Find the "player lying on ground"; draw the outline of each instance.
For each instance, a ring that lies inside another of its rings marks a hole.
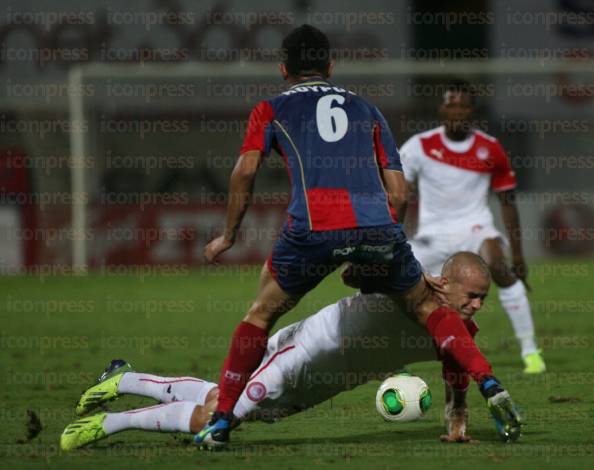
[[[508,157],[498,140],[473,127],[473,88],[466,82],[458,80],[447,85],[439,110],[444,125],[411,137],[400,149],[405,175],[411,192],[418,191],[420,199],[418,231],[411,244],[415,256],[430,274],[439,273],[444,262],[453,252],[468,251],[480,254],[488,264],[494,281],[497,285],[501,304],[510,319],[520,345],[526,373],[543,373],[546,368],[536,344],[530,305],[525,288],[527,269],[522,252],[521,228],[514,193],[517,182]],[[511,242],[512,262],[510,266],[506,260],[506,238],[494,226],[492,213],[488,206],[489,188],[496,193],[501,204],[501,214]],[[404,207],[399,216],[404,221]]]
[[[233,411],[236,426],[242,420],[272,421],[305,410],[338,394],[374,379],[379,379],[411,363],[436,359],[435,343],[422,327],[402,313],[401,308],[388,297],[380,294],[365,295],[357,294],[326,307],[311,317],[283,328],[270,338],[265,356],[258,369],[251,377]],[[159,401],[160,405],[118,413],[100,413],[74,422],[65,429],[61,439],[63,450],[71,450],[124,430],[135,429],[169,432],[199,432],[216,408],[219,392],[217,384],[190,377],[167,378],[115,368],[125,362],[115,360],[103,381],[87,390],[82,396],[77,407],[77,414],[82,415],[121,395],[131,394],[149,397]],[[490,286],[490,274],[479,256],[460,252],[444,265],[443,277],[448,303],[457,309],[467,331],[473,336],[479,330],[471,317],[481,308]],[[437,358],[442,361],[443,375],[446,386],[446,417],[448,432],[441,440],[451,442],[465,442],[471,439],[466,433],[467,420],[466,393],[469,383],[469,375],[461,369],[448,352],[447,343],[455,342],[456,338],[445,338],[437,352]],[[488,375],[479,388],[496,420],[498,431],[506,441],[519,438],[521,420],[509,395],[493,377],[490,366],[484,363]],[[433,312],[440,301],[431,295],[418,307]]]
[[[386,120],[378,109],[356,94],[329,82],[332,69],[329,40],[320,30],[304,24],[290,33],[282,42],[283,60],[279,71],[290,87],[286,92],[256,104],[250,116],[240,156],[230,178],[226,226],[224,232],[205,246],[205,258],[210,262],[232,247],[250,200],[257,171],[266,156],[274,150],[284,158],[292,187],[287,222],[262,270],[256,299],[232,335],[229,352],[221,368],[219,401],[212,419],[196,438],[214,446],[221,446],[228,442],[234,408],[251,375],[260,364],[267,350],[268,335],[277,320],[296,305],[302,297],[344,262],[352,262],[362,280],[362,291],[372,293],[382,280],[383,291],[391,295],[409,315],[414,316],[438,344],[450,336],[460,339],[448,348],[458,364],[478,381],[485,376],[484,359],[475,346],[458,315],[442,310],[433,312],[416,308],[432,289],[440,289],[433,280],[424,275],[408,244],[401,225],[396,223],[396,215],[406,196],[406,185],[396,144]]]

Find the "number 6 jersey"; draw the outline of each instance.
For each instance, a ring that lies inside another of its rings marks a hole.
[[[297,84],[275,98],[263,101],[256,105],[250,115],[246,135],[240,153],[244,159],[246,151],[257,150],[267,156],[273,148],[284,158],[292,189],[288,211],[291,227],[296,230],[321,231],[394,224],[396,218],[389,205],[387,195],[382,182],[381,170],[402,171],[400,157],[388,124],[378,109],[353,93],[322,80],[308,80]]]

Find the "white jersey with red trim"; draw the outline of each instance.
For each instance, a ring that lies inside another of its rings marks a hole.
[[[393,300],[386,296],[375,294],[370,295],[356,294],[324,308],[314,315],[281,329],[269,339],[266,354],[260,366],[252,375],[234,410],[234,415],[243,419],[256,412],[250,419],[270,420],[297,412],[322,402],[340,393],[354,388],[371,380],[381,379],[388,374],[396,372],[410,363],[440,359],[430,336],[425,329],[406,316]],[[463,323],[473,336],[479,329],[471,319]],[[452,365],[444,360],[443,365],[444,377],[451,377]]]
[[[497,192],[516,188],[516,179],[508,157],[497,139],[479,130],[474,130],[465,141],[452,141],[446,137],[444,126],[412,136],[400,149],[406,181],[417,183],[420,196],[418,236],[434,233],[453,233],[478,225],[488,226],[493,224],[493,217],[488,205],[488,193],[490,188]]]
[[[326,307],[316,314],[280,330],[269,340],[267,355],[272,361],[263,360],[262,365],[274,365],[280,369],[285,384],[291,384],[283,390],[287,395],[284,400],[295,401],[295,394],[304,397],[296,400],[309,406],[327,399],[343,391],[351,389],[370,380],[376,380],[395,372],[410,363],[438,359],[432,339],[425,330],[399,310],[395,303],[386,296],[356,294]]]

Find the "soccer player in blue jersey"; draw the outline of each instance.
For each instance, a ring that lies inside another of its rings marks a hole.
[[[205,249],[205,257],[210,263],[232,246],[249,203],[257,171],[263,160],[273,149],[284,158],[291,183],[291,197],[286,224],[262,270],[256,299],[233,334],[230,349],[221,371],[218,405],[212,419],[194,439],[214,447],[228,442],[233,409],[251,375],[261,362],[266,350],[269,331],[280,317],[294,306],[327,275],[346,262],[351,263],[363,292],[382,290],[392,293],[427,329],[438,345],[444,344],[448,351],[479,383],[490,374],[490,368],[456,313],[439,309],[429,315],[414,310],[431,289],[440,289],[436,281],[425,277],[406,240],[401,225],[396,223],[396,216],[405,199],[406,189],[399,154],[388,124],[378,109],[359,96],[328,81],[332,71],[329,41],[320,30],[304,24],[290,33],[282,42],[283,59],[279,72],[291,87],[277,97],[257,103],[250,116],[247,131],[238,161],[231,175],[226,227],[222,235],[210,242]]]

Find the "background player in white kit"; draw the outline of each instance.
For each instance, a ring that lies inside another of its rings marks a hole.
[[[469,374],[460,369],[443,347],[437,352],[432,339],[425,329],[404,314],[393,300],[380,294],[368,295],[356,294],[324,308],[316,314],[282,329],[270,338],[265,356],[256,372],[252,375],[233,412],[237,419],[271,421],[302,411],[370,380],[381,379],[411,363],[440,359],[443,365],[443,374],[446,385],[446,418],[449,432],[441,439],[450,442],[463,442],[471,440],[466,434],[467,410],[465,397],[469,384]],[[218,396],[217,384],[192,377],[161,377],[149,374],[132,372],[123,367],[83,393],[77,408],[77,414],[83,414],[121,395],[132,394],[153,398],[162,403],[151,407],[117,413],[100,413],[71,423],[62,434],[61,445],[64,450],[72,450],[126,429],[139,429],[168,432],[198,432],[210,418],[216,407]],[[450,258],[443,270],[448,304],[458,311],[469,333],[473,336],[479,330],[471,317],[481,308],[490,286],[490,276],[487,266],[478,256],[470,253],[459,253]],[[434,295],[425,299],[418,307],[429,311],[437,309]],[[510,419],[518,432],[521,422],[517,414]],[[500,389],[510,405],[515,409],[506,391]],[[113,361],[111,368],[115,365],[126,365],[125,361]]]
[[[406,179],[409,184],[411,193],[419,192],[419,217],[417,234],[410,242],[416,257],[430,274],[439,273],[443,264],[449,256],[458,251],[468,251],[479,254],[488,264],[493,280],[499,288],[499,299],[511,322],[520,345],[526,373],[541,373],[545,371],[545,364],[536,345],[530,305],[526,293],[527,268],[523,257],[520,224],[515,198],[516,179],[508,157],[497,139],[472,127],[473,93],[471,86],[465,81],[455,80],[446,87],[439,110],[443,126],[412,136],[400,149]],[[488,206],[488,195],[490,188],[496,193],[501,204],[502,217],[510,239],[507,239],[495,228],[492,214]],[[508,240],[511,248],[511,266],[506,259],[505,250]]]

